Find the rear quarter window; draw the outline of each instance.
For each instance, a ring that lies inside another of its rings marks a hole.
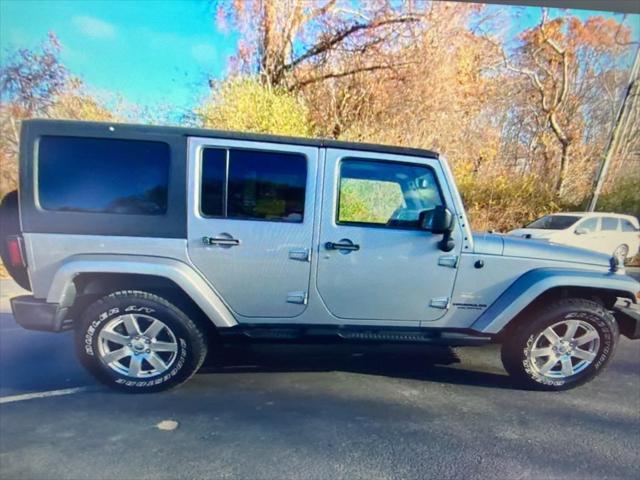
[[[38,142],[37,159],[37,197],[39,206],[44,210],[96,213],[162,215],[166,213],[170,160],[170,149],[167,143],[150,141],[54,136],[42,136]]]
[[[622,232],[636,232],[639,230],[629,220],[623,219],[621,221]]]

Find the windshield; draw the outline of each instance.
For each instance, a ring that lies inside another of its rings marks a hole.
[[[577,216],[565,215],[548,215],[538,219],[526,226],[526,228],[530,228],[554,230],[560,230],[568,228],[581,218]]]

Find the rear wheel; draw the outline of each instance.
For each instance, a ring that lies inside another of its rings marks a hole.
[[[566,390],[586,383],[600,373],[612,358],[619,335],[617,323],[611,314],[596,302],[583,299],[563,299],[536,313],[530,321],[520,324],[502,346],[502,360],[505,368],[517,383],[528,388],[548,390]]]
[[[206,355],[207,347],[204,330],[176,307],[161,297],[149,293],[136,291],[121,291],[104,297],[87,308],[76,330],[77,352],[81,361],[96,378],[110,387],[131,392],[148,392],[165,390],[185,382],[199,369]]]

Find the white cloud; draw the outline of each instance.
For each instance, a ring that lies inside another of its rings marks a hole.
[[[109,39],[115,37],[116,33],[116,27],[110,23],[95,17],[82,15],[80,16],[75,16],[71,19],[73,24],[80,32],[89,37],[97,39]]]
[[[199,63],[204,64],[210,64],[215,60],[217,56],[217,52],[216,48],[212,45],[208,43],[198,43],[191,46],[190,50],[192,55]]]

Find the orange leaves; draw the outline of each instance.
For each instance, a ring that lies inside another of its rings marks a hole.
[[[605,18],[601,16],[593,16],[583,22],[578,19],[573,17],[569,27],[569,34],[576,49],[582,46],[587,46],[599,49],[616,47],[630,42],[631,33],[629,28],[620,24],[615,18]]]
[[[564,27],[567,19],[563,17],[559,17],[552,20],[547,21],[527,30],[523,31],[520,35],[520,39],[526,43],[534,47],[539,47],[546,43],[549,40],[556,42],[562,42],[564,39]]]

